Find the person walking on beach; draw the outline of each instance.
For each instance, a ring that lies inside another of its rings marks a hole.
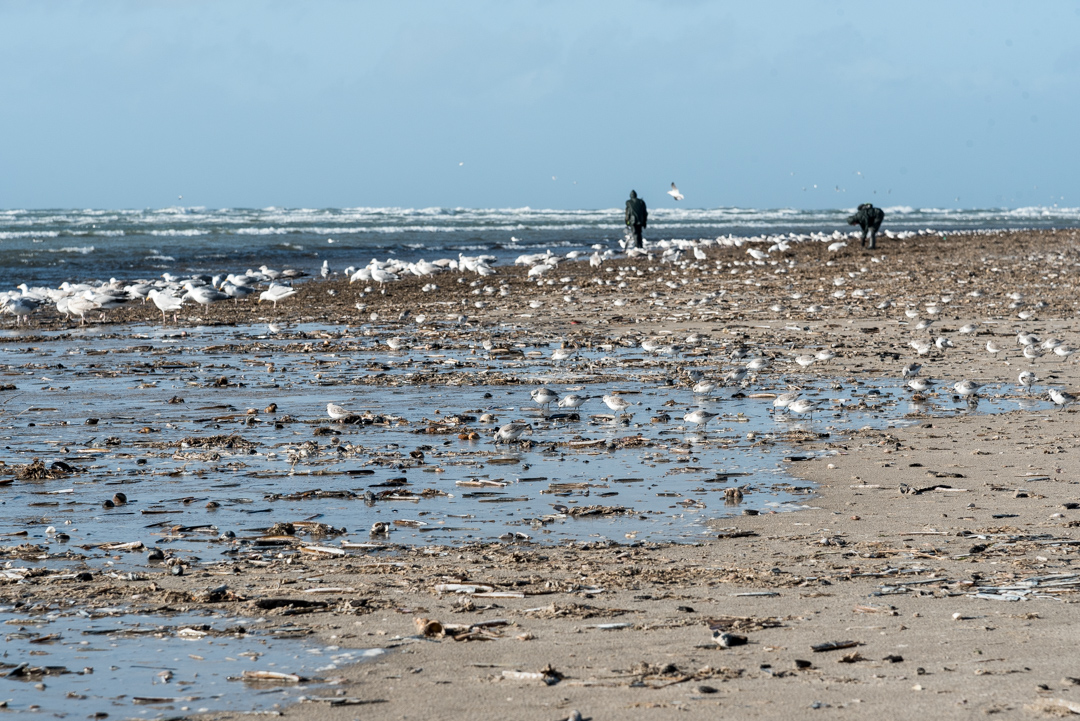
[[[870,203],[865,203],[857,206],[857,212],[848,218],[848,225],[859,225],[862,232],[861,245],[871,250],[876,249],[876,238],[884,218],[884,211],[875,207]],[[867,244],[867,237],[869,231],[869,244]]]
[[[642,231],[647,225],[647,211],[646,204],[643,199],[639,198],[634,190],[630,190],[630,198],[626,201],[625,220],[626,226],[632,230],[633,240],[635,248],[643,248]]]

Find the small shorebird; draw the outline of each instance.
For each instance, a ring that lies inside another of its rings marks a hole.
[[[1025,388],[1027,393],[1029,393],[1032,385],[1039,380],[1033,372],[1025,370],[1019,374],[1019,383]]]
[[[518,440],[523,435],[531,435],[533,431],[531,424],[523,422],[511,422],[500,427],[495,434],[495,442],[497,445],[500,441],[508,443]]]
[[[809,414],[811,419],[814,411],[819,409],[814,402],[807,399],[797,399],[787,406],[788,411],[800,415],[805,414]]]
[[[747,374],[747,370],[745,367],[741,367],[726,373],[723,379],[726,384],[739,384],[743,380],[744,380]]]
[[[913,340],[909,342],[909,346],[913,348],[917,353],[919,355],[928,355],[934,346],[931,342],[924,340]]]
[[[820,362],[827,363],[834,359],[836,356],[836,354],[830,350],[826,349],[822,349],[815,354],[815,359]]]
[[[980,384],[970,380],[963,380],[953,385],[954,391],[960,396],[965,398],[970,397],[977,396],[978,392],[983,386]]]
[[[773,407],[777,410],[786,410],[790,405],[792,403],[797,400],[800,394],[800,391],[796,390],[778,395],[773,401]]]
[[[530,394],[533,401],[540,405],[542,409],[547,410],[550,404],[559,400],[559,396],[554,390],[544,387],[532,390]]]
[[[817,359],[812,355],[798,355],[794,360],[799,366],[803,368],[807,368],[814,364]]]
[[[1022,352],[1025,358],[1029,359],[1033,363],[1038,358],[1042,356],[1042,354],[1034,344],[1024,345]]]
[[[1060,406],[1059,410],[1063,410],[1065,406],[1075,402],[1077,397],[1073,394],[1054,388],[1049,388],[1048,394],[1053,403]]]
[[[397,351],[402,349],[405,345],[403,339],[399,337],[393,337],[385,340],[385,345],[393,351]]]
[[[1053,350],[1054,354],[1060,356],[1064,362],[1070,356],[1076,352],[1077,348],[1065,344],[1056,346]]]
[[[602,398],[603,402],[613,411],[617,413],[624,414],[627,408],[629,408],[632,404],[624,399],[617,395],[604,395]]]
[[[556,348],[552,353],[552,361],[559,362],[569,359],[577,352],[577,348]]]
[[[769,364],[768,360],[764,358],[755,358],[749,361],[748,361],[745,367],[748,371],[755,372],[763,370],[767,368]]]
[[[914,391],[921,393],[930,390],[936,383],[930,379],[916,377],[909,380],[907,384]]]
[[[718,385],[714,382],[702,380],[694,385],[692,388],[693,394],[703,395],[707,395],[713,391]]]
[[[354,414],[339,405],[332,403],[327,403],[327,413],[332,420],[341,420]]]
[[[907,365],[903,368],[902,375],[903,378],[912,378],[917,377],[922,368],[922,365],[917,363],[912,363]]]
[[[557,403],[558,407],[561,408],[573,410],[578,408],[591,398],[590,396],[586,396],[574,394],[570,394],[559,399]]]
[[[962,334],[969,334],[974,332],[978,329],[978,324],[973,323],[971,324],[967,324],[961,327],[958,332]]]
[[[986,349],[992,356],[996,357],[998,353],[1002,353],[1002,359],[1006,358],[1003,352],[1004,348],[996,342],[992,340],[989,340],[986,345]]]
[[[684,422],[693,423],[700,429],[706,425],[710,420],[718,416],[718,413],[714,413],[700,409],[699,409],[687,414],[683,418]]]

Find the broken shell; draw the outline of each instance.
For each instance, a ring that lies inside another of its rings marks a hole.
[[[443,626],[438,620],[423,618],[415,618],[414,623],[419,634],[425,637],[434,638],[440,638],[445,636],[445,630]]]

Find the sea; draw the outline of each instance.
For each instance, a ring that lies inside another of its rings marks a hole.
[[[549,249],[562,253],[601,246],[616,248],[625,231],[621,208],[591,210],[430,208],[232,208],[172,207],[136,210],[0,210],[0,292],[24,282],[32,286],[89,281],[150,279],[169,274],[237,272],[264,266],[317,272],[325,260],[333,271],[395,256],[407,261],[471,254],[493,255],[497,262],[510,262],[519,255]],[[646,238],[651,240],[846,232],[852,229],[844,222],[853,209],[812,210],[727,208],[705,209],[662,209],[651,209]],[[1080,208],[1036,207],[961,210],[896,206],[886,208],[886,230],[950,232],[971,230],[1067,228],[1080,226]]]

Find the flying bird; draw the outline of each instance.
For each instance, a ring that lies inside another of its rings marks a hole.
[[[675,183],[673,181],[671,184],[671,189],[666,192],[673,197],[675,201],[679,201],[684,199],[684,195],[680,193]]]

